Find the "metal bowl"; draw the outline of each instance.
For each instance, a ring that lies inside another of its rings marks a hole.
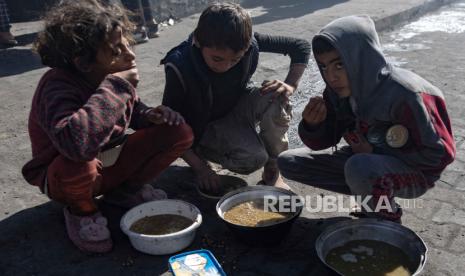
[[[318,237],[315,245],[317,254],[322,262],[327,266],[338,273],[333,267],[326,263],[326,255],[333,249],[342,246],[349,241],[358,240],[373,240],[387,243],[400,249],[408,255],[414,264],[415,270],[412,275],[418,275],[425,265],[427,256],[427,248],[423,240],[413,231],[399,224],[388,221],[376,219],[358,219],[339,222],[332,225],[325,229]]]
[[[224,213],[238,204],[245,202],[259,199],[263,199],[267,196],[279,198],[279,196],[293,197],[297,198],[297,195],[291,191],[285,189],[268,186],[249,186],[231,192],[222,197],[217,203],[216,210],[219,217],[225,222],[228,227],[239,239],[239,240],[252,245],[271,245],[278,244],[288,233],[293,223],[301,213],[303,208],[303,204],[296,204],[292,210],[292,215],[287,218],[266,226],[247,226],[234,224],[224,219]]]

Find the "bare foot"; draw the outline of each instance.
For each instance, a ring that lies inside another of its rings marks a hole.
[[[273,166],[268,166],[267,167],[268,163],[264,168],[262,175],[262,180],[265,185],[267,185],[285,189],[288,190],[292,190],[284,181],[280,174],[279,170],[277,167]]]

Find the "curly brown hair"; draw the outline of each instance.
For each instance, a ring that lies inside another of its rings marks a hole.
[[[44,30],[39,33],[37,39],[34,44],[34,49],[40,56],[43,64],[53,68],[74,69],[73,59],[77,57],[83,58],[86,62],[91,63],[95,61],[98,50],[106,44],[110,46],[108,42],[109,36],[117,27],[121,28],[124,37],[133,42],[131,33],[135,26],[128,19],[127,11],[120,7],[115,5],[105,5],[100,3],[96,0],[80,0],[78,1],[63,1],[48,11],[44,18],[45,24]]]

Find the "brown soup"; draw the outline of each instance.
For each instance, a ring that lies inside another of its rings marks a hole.
[[[345,276],[359,275],[382,276],[410,276],[415,268],[407,254],[399,248],[384,242],[371,240],[356,240],[348,242],[342,246],[333,249],[326,255],[326,263]]]
[[[289,218],[294,213],[282,213],[265,211],[263,205],[263,200],[255,200],[241,203],[234,206],[230,209],[224,213],[224,219],[229,222],[235,224],[245,226],[253,227],[264,226],[268,226]]]
[[[162,235],[174,233],[182,230],[188,227],[194,223],[191,219],[179,215],[169,214],[160,215],[148,216],[140,219],[133,223],[130,228],[131,231],[141,234],[152,235]]]

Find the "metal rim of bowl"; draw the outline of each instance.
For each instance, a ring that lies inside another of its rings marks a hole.
[[[272,226],[279,224],[284,223],[291,220],[300,215],[303,209],[303,206],[299,206],[292,216],[273,224],[261,226],[247,226],[233,223],[226,220],[224,218],[220,213],[222,203],[227,199],[237,194],[244,193],[251,191],[271,191],[283,193],[283,194],[293,196],[299,196],[292,191],[272,186],[257,185],[255,186],[249,186],[232,191],[223,196],[218,202],[216,206],[216,212],[219,217],[224,221],[230,224],[251,229],[264,228]]]
[[[328,267],[335,271],[339,274],[342,275],[342,274],[335,270],[333,267],[326,263],[325,257],[322,252],[322,247],[325,241],[328,237],[332,235],[336,232],[357,225],[367,226],[371,224],[382,225],[394,228],[400,231],[407,231],[411,235],[418,239],[419,243],[423,248],[420,249],[425,252],[421,257],[419,264],[416,268],[415,272],[411,275],[414,276],[421,272],[425,265],[426,264],[428,248],[422,238],[412,230],[404,226],[394,222],[379,219],[375,218],[362,218],[364,219],[349,220],[341,221],[329,226],[320,234],[315,242],[315,249],[320,260]]]
[[[199,209],[194,205],[188,202],[176,199],[165,199],[161,200],[158,200],[146,202],[142,204],[136,206],[127,211],[122,217],[120,221],[120,227],[125,234],[132,237],[145,238],[166,238],[180,236],[195,230],[202,224],[203,218],[201,213]],[[142,234],[131,231],[129,228],[125,226],[123,222],[127,216],[129,212],[136,208],[138,208],[144,205],[152,204],[155,202],[159,203],[164,202],[168,202],[166,201],[180,203],[187,206],[191,207],[194,211],[198,213],[196,218],[190,226],[180,231],[168,234],[160,235],[154,235]]]

